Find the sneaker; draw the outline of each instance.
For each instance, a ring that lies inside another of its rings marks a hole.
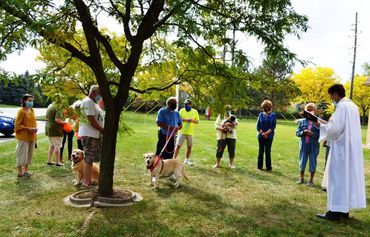
[[[220,168],[220,165],[216,164],[212,167],[215,168]]]
[[[235,169],[237,167],[233,164],[229,164],[229,166],[231,169]]]
[[[31,177],[33,175],[31,173],[27,172],[26,172],[22,175],[25,177]]]
[[[184,162],[184,164],[192,166],[193,164],[193,162],[189,159],[185,159]]]
[[[312,187],[314,186],[314,183],[311,181],[310,180],[307,184],[307,186]]]
[[[48,167],[49,166],[52,166],[56,164],[53,162],[47,162]]]
[[[58,167],[63,166],[65,165],[62,163],[57,163],[56,166],[60,166]]]
[[[295,183],[297,184],[303,184],[305,182],[302,180],[300,180]]]

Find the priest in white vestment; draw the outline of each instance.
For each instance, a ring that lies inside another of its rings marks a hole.
[[[326,140],[330,141],[330,149],[327,166],[327,176],[328,180],[327,187],[327,201],[328,211],[324,214],[318,214],[317,216],[324,219],[337,220],[349,218],[349,212],[351,208],[366,208],[365,182],[364,175],[364,167],[360,118],[357,106],[349,99],[345,97],[345,90],[343,85],[337,84],[329,88],[328,92],[336,107],[332,120],[328,122],[320,119],[320,140]]]

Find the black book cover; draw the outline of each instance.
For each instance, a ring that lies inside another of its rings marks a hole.
[[[316,116],[305,110],[304,109],[304,114],[303,114],[305,118],[306,118],[312,121],[317,123],[319,118]]]

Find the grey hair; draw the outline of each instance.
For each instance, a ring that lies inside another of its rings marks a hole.
[[[90,87],[89,94],[90,95],[94,92],[99,91],[99,86],[98,85],[94,85]]]
[[[168,104],[171,100],[175,100],[177,103],[177,101],[176,97],[172,97],[174,96],[170,97],[166,100],[166,105],[168,105]]]

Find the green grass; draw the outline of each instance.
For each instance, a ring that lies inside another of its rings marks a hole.
[[[157,139],[155,121],[155,117],[126,113],[126,121],[136,132],[130,136],[126,135],[119,137],[117,145],[117,153],[114,178],[114,187],[119,188],[127,188],[140,193],[145,199],[128,207],[109,209],[96,209],[86,236],[277,236],[370,236],[370,209],[350,211],[352,218],[348,221],[339,223],[327,222],[316,218],[314,214],[326,211],[326,195],[319,186],[321,180],[324,161],[324,149],[319,155],[315,188],[310,188],[304,185],[299,186],[295,184],[298,176],[297,158],[298,150],[298,139],[295,135],[296,124],[279,120],[272,150],[273,172],[256,172],[257,142],[254,120],[241,120],[238,129],[238,136],[236,152],[236,170],[227,169],[227,154],[221,164],[226,168],[212,169],[215,153],[215,132],[212,121],[202,121],[196,128],[195,145],[192,155],[195,165],[186,169],[191,181],[176,190],[170,187],[170,183],[164,179],[160,179],[160,188],[157,192],[148,186],[149,177],[141,155],[148,151],[154,151]],[[63,198],[77,190],[72,185],[72,175],[68,164],[62,168],[46,166],[48,144],[46,136],[39,136],[39,145],[30,168],[34,175],[28,179],[17,179],[15,163],[15,142],[0,144],[0,236],[79,236],[79,230],[92,209],[78,209],[63,205]],[[370,150],[364,151],[366,179],[370,180]],[[366,189],[369,203],[370,187],[368,183]],[[179,159],[183,159],[184,149]]]
[[[13,105],[1,104],[0,102],[0,108],[17,108],[20,106]]]

